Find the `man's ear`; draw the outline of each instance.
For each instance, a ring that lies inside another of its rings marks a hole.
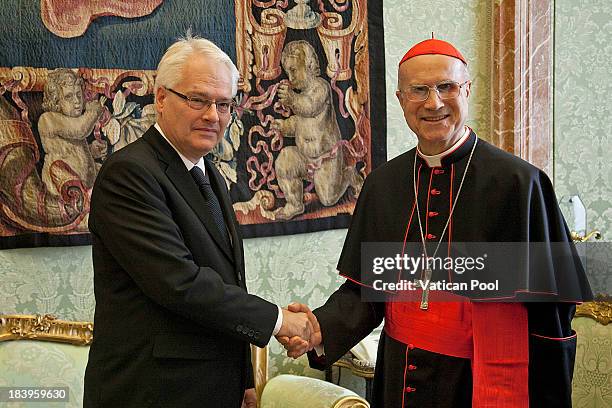
[[[155,95],[155,108],[157,113],[161,113],[163,110],[164,105],[165,107],[165,100],[167,97],[167,92],[165,88],[161,86],[156,90]]]

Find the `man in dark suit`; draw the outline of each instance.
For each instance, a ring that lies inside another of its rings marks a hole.
[[[101,169],[93,190],[89,223],[93,241],[94,278],[96,302],[94,339],[85,376],[84,407],[226,407],[255,406],[249,343],[264,347],[273,335],[310,337],[312,327],[305,313],[292,313],[246,292],[242,243],[224,180],[212,164],[203,157],[213,149],[222,137],[231,117],[232,99],[237,90],[238,71],[227,55],[209,41],[189,35],[169,47],[159,64],[155,87],[156,124],[138,140],[112,155]]]

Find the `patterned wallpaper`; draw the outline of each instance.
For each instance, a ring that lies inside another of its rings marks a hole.
[[[612,83],[609,78],[612,65],[612,7],[609,0],[556,0],[555,5],[556,30],[555,34],[554,127],[554,178],[557,197],[579,194],[587,209],[587,229],[600,229],[605,241],[612,241],[612,162],[609,157],[612,150],[612,114],[611,107]]]
[[[308,304],[312,308],[320,306],[342,281],[338,277],[335,267],[347,230],[333,230],[324,232],[287,236],[252,239],[245,241],[245,251],[247,284],[250,291],[282,306],[294,301]],[[296,360],[286,357],[284,350],[280,344],[274,340],[269,343],[271,362],[269,369],[272,376],[279,373],[300,374],[323,378],[322,372],[307,368],[306,356]]]
[[[555,169],[558,194],[578,191],[589,207],[590,224],[606,231],[610,228],[612,164],[603,157],[610,151],[609,84],[606,73],[611,65],[612,37],[610,7],[607,0],[558,0],[557,21],[556,119],[556,135],[555,154],[558,158]],[[433,0],[427,3],[401,0],[384,0],[385,45],[387,72],[388,156],[392,158],[415,145],[415,139],[405,123],[394,93],[397,79],[396,64],[410,45],[429,37],[434,30],[436,37],[455,43],[469,61],[473,85],[469,123],[483,138],[487,138],[490,117],[488,75],[490,60],[490,26],[491,2],[487,0]],[[91,247],[0,250],[0,312],[39,313],[54,312],[65,319],[90,320],[93,315]],[[246,240],[245,244],[248,282],[251,291],[281,305],[294,301],[306,302],[312,307],[320,306],[339,283],[335,268],[346,230],[335,230],[311,234]],[[285,357],[279,344],[271,341],[271,375],[283,372],[322,377],[322,373],[307,368],[304,357],[295,361]]]
[[[92,321],[95,304],[93,293],[93,270],[90,245],[80,247],[21,249],[0,251],[0,313],[22,313],[27,314],[38,313],[42,314],[51,313],[65,320],[86,321]]]

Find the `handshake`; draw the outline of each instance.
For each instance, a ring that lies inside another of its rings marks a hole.
[[[287,351],[287,356],[297,358],[316,347],[322,343],[322,336],[320,326],[317,319],[307,305],[296,303],[291,303],[286,309],[282,309],[283,317],[282,327],[277,334],[276,338],[284,347]]]

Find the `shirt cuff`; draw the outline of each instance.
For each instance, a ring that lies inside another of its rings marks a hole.
[[[283,316],[281,308],[277,305],[278,311],[278,315],[276,323],[274,329],[272,333],[272,337],[277,335],[281,328],[283,323]]]
[[[314,347],[314,351],[316,352],[318,358],[324,355],[325,353],[323,344],[321,344],[319,345]]]

